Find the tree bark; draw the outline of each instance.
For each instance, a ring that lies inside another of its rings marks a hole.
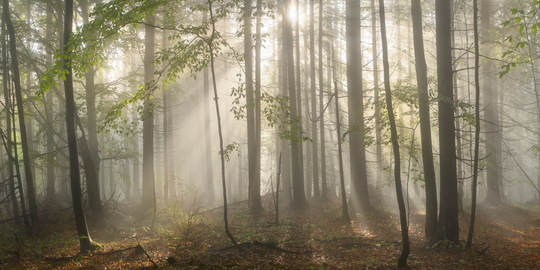
[[[323,0],[319,0],[319,22],[318,29],[319,35],[318,42],[319,54],[318,59],[319,63],[319,67],[318,71],[319,79],[319,126],[321,146],[320,145],[321,153],[321,171],[321,196],[324,201],[328,198],[327,185],[326,172],[325,141],[324,130],[325,126],[324,115],[324,98],[323,67],[323,46],[324,46],[322,37],[324,33],[323,24]],[[328,76],[328,83],[330,80]]]
[[[482,68],[482,80],[484,103],[485,108],[484,113],[485,124],[484,127],[485,131],[486,149],[487,185],[487,192],[486,203],[496,205],[501,203],[499,187],[500,176],[498,174],[498,167],[501,166],[499,158],[501,149],[500,134],[498,101],[497,88],[494,83],[494,77],[492,74],[492,64],[490,59],[485,59]],[[480,13],[481,21],[481,33],[486,49],[485,51],[488,55],[492,48],[491,44],[491,31],[493,28],[490,17],[492,1],[488,0],[482,0]]]
[[[99,190],[99,178],[100,162],[97,126],[96,98],[95,83],[95,77],[96,69],[91,66],[85,74],[86,86],[85,84],[87,109],[88,148],[84,147],[81,150],[81,155],[89,155],[90,159],[84,157],[83,159],[85,170],[87,191],[90,207],[93,213],[99,216],[104,216],[105,214],[102,207]],[[84,25],[89,23],[89,16],[88,12],[89,6],[88,0],[82,0],[81,8]],[[94,164],[87,164],[90,162]]]
[[[286,51],[287,67],[287,77],[289,96],[290,114],[292,138],[291,139],[291,157],[292,179],[293,196],[292,205],[294,207],[302,207],[306,204],[303,179],[301,157],[302,153],[300,150],[301,143],[300,132],[301,125],[298,123],[302,120],[298,118],[297,107],[297,96],[295,82],[295,78],[293,44],[292,23],[286,11],[282,13],[284,23],[283,26],[283,32],[284,50]],[[288,10],[291,0],[288,0],[285,5],[285,11]]]
[[[346,39],[347,61],[347,80],[349,123],[349,145],[352,197],[353,201],[360,205],[360,209],[364,212],[373,212],[374,210],[369,201],[367,178],[366,161],[364,142],[364,126],[362,76],[361,51],[361,41],[360,30],[361,26],[360,11],[360,0],[346,0]]]
[[[153,99],[149,96],[144,100],[143,113],[143,172],[142,195],[142,214],[152,207],[155,207],[155,203],[156,197],[155,193],[154,158],[154,132]],[[144,67],[144,80],[147,87],[154,80],[154,68],[151,63],[154,59],[154,37],[155,31],[152,25],[145,25],[145,44]],[[148,24],[153,24],[155,19],[154,15],[148,13],[147,18]],[[146,89],[146,91],[150,91],[150,89]]]
[[[318,160],[318,149],[317,126],[317,120],[316,79],[315,52],[315,31],[314,12],[315,0],[310,0],[310,55],[311,67],[310,71],[311,75],[311,114],[312,114],[311,118],[312,128],[311,126],[312,152],[313,185],[314,195],[316,198],[320,197],[319,179]],[[319,59],[322,59],[322,55],[321,44],[319,47]],[[319,70],[322,70],[322,66],[319,61]],[[318,7],[322,10],[322,4]],[[322,16],[318,19],[322,22]],[[320,73],[318,77],[322,77]],[[322,83],[320,80],[319,82],[321,85]]]
[[[479,47],[478,24],[478,5],[477,0],[473,0],[473,12],[475,57],[474,61],[475,61],[475,100],[475,127],[473,167],[473,177],[471,187],[472,192],[471,213],[471,218],[469,226],[469,230],[466,245],[470,249],[472,246],[472,242],[474,233],[475,219],[476,215],[477,197],[478,168],[479,160],[478,158],[479,154],[480,124],[480,102],[479,57]]]
[[[15,31],[14,27],[11,21],[9,7],[9,0],[3,0],[3,15],[9,35],[9,48],[12,65],[13,79],[15,90],[15,94],[17,105],[21,141],[21,145],[23,153],[23,158],[29,205],[29,209],[32,225],[37,225],[38,221],[38,216],[36,194],[33,177],[31,169],[31,164],[30,160],[28,143],[23,101],[17,53]]]
[[[437,242],[443,239],[459,244],[458,202],[457,195],[456,151],[455,146],[455,133],[453,97],[453,77],[451,50],[451,0],[436,0],[435,4],[436,18],[436,32],[438,93],[439,97],[438,104],[439,139],[440,153],[440,204],[439,225],[432,242]]]
[[[14,218],[17,224],[21,224],[21,221],[19,213],[19,207],[16,196],[15,177],[13,166],[14,164],[14,159],[12,145],[12,109],[11,94],[8,88],[8,77],[9,71],[7,65],[7,49],[6,42],[5,19],[6,18],[2,17],[2,43],[1,45],[3,62],[2,60],[2,82],[5,102],[6,114],[6,125],[5,142],[4,140],[7,156],[6,166],[8,167],[9,187],[11,194],[11,201]]]
[[[342,153],[341,132],[339,110],[338,92],[337,81],[334,81],[335,92],[334,93],[335,97],[336,119],[336,129],[338,140],[338,153],[339,167],[340,183],[340,187],[342,206],[342,217],[346,223],[350,223],[350,217],[348,211],[346,190],[345,187],[344,175],[343,162]]]
[[[67,56],[63,62],[63,67],[66,72],[64,81],[66,104],[66,128],[69,148],[70,172],[73,206],[78,236],[80,243],[80,249],[81,253],[91,251],[94,247],[88,231],[82,200],[78,154],[76,127],[76,108],[74,94],[71,61],[71,53],[68,46],[71,33],[72,33],[73,11],[73,0],[65,0],[65,7],[64,43],[63,52],[64,56]]]
[[[426,239],[430,239],[435,235],[437,228],[437,196],[435,170],[434,168],[431,135],[431,127],[429,107],[428,82],[427,79],[427,69],[424,51],[422,25],[422,13],[420,0],[411,0],[411,9],[413,29],[413,36],[416,70],[417,83],[419,100],[419,111],[421,135],[422,155],[422,162],[424,171],[426,202],[426,216],[425,229]]]
[[[400,157],[400,153],[397,129],[393,108],[390,84],[390,70],[389,66],[387,42],[386,32],[385,17],[384,0],[379,0],[381,35],[383,55],[384,77],[384,82],[387,108],[390,125],[392,146],[394,155],[394,176],[398,206],[399,210],[402,239],[402,251],[398,260],[398,267],[405,267],[407,264],[407,259],[410,252],[410,245],[408,231],[408,226],[402,189],[401,178]]]

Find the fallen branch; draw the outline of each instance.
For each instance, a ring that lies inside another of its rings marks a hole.
[[[296,254],[300,254],[302,253],[298,252],[281,248],[281,247],[276,246],[279,244],[273,243],[264,243],[257,241],[254,241],[250,242],[246,242],[238,244],[238,246],[248,248],[252,246],[259,246],[271,249],[274,249],[282,252]],[[228,250],[232,248],[237,248],[234,246],[230,246],[219,250],[222,251]]]

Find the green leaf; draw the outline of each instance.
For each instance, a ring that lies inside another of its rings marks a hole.
[[[522,24],[519,29],[519,31],[520,35],[521,35],[524,29],[524,27]]]
[[[533,24],[531,28],[534,35],[538,34],[537,33],[537,25],[535,24]]]

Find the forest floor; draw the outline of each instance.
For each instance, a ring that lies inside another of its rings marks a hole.
[[[248,214],[245,205],[237,204],[229,210],[230,229],[241,249],[234,248],[224,231],[222,210],[183,212],[171,207],[160,212],[152,230],[150,220],[139,221],[117,209],[108,219],[114,226],[99,226],[92,220],[88,221],[92,239],[101,244],[101,249],[89,254],[80,255],[73,220],[69,210],[60,210],[43,214],[41,225],[30,232],[14,229],[14,225],[0,224],[0,269],[133,269],[152,268],[175,269],[395,269],[401,249],[401,236],[398,214],[388,210],[368,215],[355,215],[350,225],[340,221],[341,207],[336,201],[324,203],[313,201],[308,208],[301,210],[281,210],[279,224],[274,223],[275,212],[268,210],[256,217]],[[407,265],[413,269],[540,269],[540,212],[506,205],[498,207],[479,207],[472,250],[464,247],[468,228],[469,213],[460,214],[462,246],[445,243],[431,246],[425,245],[424,228],[425,214],[411,211],[409,228],[411,251]],[[266,209],[272,209],[271,205],[265,205]]]

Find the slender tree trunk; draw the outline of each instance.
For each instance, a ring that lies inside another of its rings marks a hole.
[[[319,91],[319,126],[321,146],[320,145],[321,153],[321,193],[322,199],[325,200],[328,198],[327,189],[326,168],[325,145],[324,127],[325,129],[324,120],[324,98],[323,67],[323,46],[324,46],[322,37],[324,33],[323,24],[323,0],[319,0],[319,17],[318,30],[319,34],[318,43],[318,54],[319,52],[318,61]],[[330,81],[329,76],[326,80]]]
[[[316,77],[315,54],[315,31],[314,12],[315,0],[310,0],[310,40],[311,82],[311,99],[312,129],[312,157],[313,181],[314,197],[320,197],[319,181],[318,160],[318,149],[317,126],[317,113],[316,90]],[[319,60],[322,60],[322,44],[319,45]],[[319,61],[319,71],[322,71],[322,65]],[[322,4],[320,4],[318,8],[322,9]],[[322,84],[322,79],[320,79],[319,84],[323,85]],[[320,16],[319,20],[322,21],[322,16]],[[318,77],[322,77],[320,72]]]
[[[295,78],[293,44],[292,25],[291,21],[286,11],[290,5],[291,0],[287,0],[285,7],[285,10],[282,14],[284,23],[283,28],[283,32],[284,50],[286,51],[287,67],[287,79],[288,85],[290,110],[291,130],[293,137],[291,141],[291,159],[292,175],[293,197],[292,203],[293,207],[303,207],[306,201],[304,189],[302,168],[301,151],[300,130],[301,126],[300,123],[301,119],[298,117],[296,88],[295,83]]]
[[[498,167],[502,165],[498,159],[500,150],[499,119],[497,89],[494,83],[495,79],[492,75],[492,65],[491,60],[485,58],[485,62],[482,67],[484,103],[486,107],[484,111],[485,125],[484,125],[486,141],[487,190],[486,203],[497,205],[501,203],[499,188],[500,177],[498,174]],[[493,28],[490,15],[492,2],[489,0],[481,0],[481,34],[486,47],[485,53],[490,52],[492,48],[491,44],[491,31]]]
[[[384,77],[384,81],[386,98],[386,102],[391,132],[391,138],[394,155],[394,173],[397,199],[399,211],[402,237],[402,251],[400,256],[398,259],[398,267],[405,267],[407,264],[407,259],[410,252],[410,245],[408,233],[408,226],[402,188],[401,179],[400,156],[398,136],[394,113],[393,108],[390,84],[390,70],[389,66],[387,42],[386,31],[385,17],[384,0],[379,0],[381,35],[383,55]]]
[[[360,0],[346,0],[346,37],[347,59],[347,80],[349,123],[349,146],[352,196],[353,200],[359,205],[364,212],[373,212],[374,210],[369,201],[367,179],[366,160],[364,142],[364,125],[363,102],[362,77],[361,50],[361,43],[360,30],[361,26],[360,11]]]
[[[63,67],[67,72],[64,81],[66,104],[66,127],[69,149],[69,153],[71,177],[72,198],[78,237],[80,242],[80,249],[81,253],[91,251],[94,247],[88,231],[82,200],[78,154],[77,139],[75,117],[76,119],[76,110],[74,94],[71,61],[71,53],[67,45],[63,47],[64,56],[69,56],[63,62]],[[65,7],[64,44],[69,44],[69,41],[72,30],[73,14],[73,0],[65,0]]]
[[[339,111],[340,110],[339,106],[338,93],[337,81],[334,81],[335,92],[334,93],[335,97],[336,117],[336,128],[338,140],[338,154],[339,166],[340,182],[340,186],[342,206],[342,217],[346,223],[350,223],[350,217],[348,211],[347,200],[344,177],[343,161],[342,154],[341,131]]]
[[[88,144],[88,149],[81,149],[81,155],[89,155],[91,159],[83,159],[85,165],[86,183],[90,207],[93,213],[102,216],[105,214],[102,207],[99,190],[99,175],[100,165],[99,148],[97,134],[96,98],[95,83],[95,77],[96,69],[92,67],[88,69],[85,75],[85,79],[86,83],[85,88],[86,92],[87,114]],[[84,24],[89,24],[89,16],[88,12],[89,4],[87,0],[83,0],[81,4],[82,15]],[[94,164],[86,164],[91,162]]]
[[[300,6],[299,0],[296,0],[296,18],[295,30],[296,34],[295,39],[296,47],[294,47],[296,50],[296,58],[290,57],[291,60],[294,59],[296,60],[296,64],[289,63],[290,67],[296,68],[296,79],[295,84],[296,88],[297,114],[298,119],[297,126],[297,135],[299,139],[303,136],[303,128],[302,120],[303,122],[301,100],[302,102],[301,93],[302,93],[301,89],[302,85],[301,86],[300,52]],[[298,151],[298,161],[299,165],[298,170],[298,180],[302,185],[302,192],[305,194],[300,197],[303,197],[302,202],[305,203],[306,190],[305,188],[304,163],[303,144],[301,139],[297,145]],[[291,23],[291,37],[292,35],[292,21]],[[293,50],[291,47],[291,51]]]
[[[210,96],[209,73],[208,68],[204,68],[203,71],[204,103],[205,125],[205,132],[206,174],[206,182],[207,204],[210,205],[215,205],[215,194],[214,187],[213,170],[212,153],[211,140],[210,117]],[[203,14],[203,21],[207,22],[207,13],[206,10]]]
[[[168,102],[170,98],[169,95],[169,90],[165,84],[163,84],[162,89],[163,113],[163,174],[164,184],[163,182],[164,201],[167,206],[170,201],[170,181],[171,183],[169,168],[170,163],[169,160],[170,156],[169,151],[172,150],[169,146],[170,127],[169,126],[169,112],[170,110]],[[164,51],[168,48],[168,34],[166,29],[167,25],[166,23],[167,19],[165,14],[163,14],[163,20],[162,45]],[[162,65],[163,67],[167,67],[168,61],[164,61]],[[205,110],[207,102],[205,98]]]
[[[436,234],[432,241],[437,242],[443,239],[449,240],[455,243],[459,243],[459,230],[458,213],[456,159],[455,136],[455,128],[453,98],[453,77],[451,50],[451,0],[435,0],[436,22],[437,70],[439,99],[438,108],[440,159],[440,204],[439,225]]]
[[[479,160],[478,158],[479,154],[480,124],[480,102],[479,57],[479,48],[478,25],[478,5],[477,0],[473,0],[473,13],[474,33],[475,55],[475,98],[475,129],[473,167],[473,177],[471,189],[472,189],[471,218],[467,240],[466,245],[468,248],[472,248],[472,243],[474,232],[477,198],[478,167]]]
[[[282,17],[281,26],[282,34],[280,38],[281,44],[281,53],[279,53],[280,72],[282,80],[281,89],[281,95],[288,98],[288,67],[287,50],[285,42],[286,28],[285,23],[285,16],[287,16],[286,9],[286,0],[280,2],[282,6],[278,9]],[[284,197],[284,201],[291,202],[292,177],[291,158],[291,149],[287,140],[280,140],[280,150],[283,154],[283,168],[282,177]],[[287,116],[282,112],[280,118],[280,122],[284,123],[287,119],[286,118]],[[284,127],[287,129],[289,127]]]
[[[426,200],[426,218],[425,229],[426,239],[430,239],[435,235],[437,228],[437,195],[435,174],[433,158],[431,135],[431,127],[429,107],[428,82],[427,79],[427,67],[424,52],[422,25],[422,13],[420,0],[411,0],[411,10],[413,27],[414,43],[417,83],[419,99],[419,111],[421,135],[422,153],[422,161],[424,172]]]
[[[256,69],[255,92],[255,156],[256,160],[255,165],[255,179],[258,179],[255,185],[254,189],[259,191],[254,195],[258,197],[257,201],[261,202],[260,193],[260,189],[261,181],[260,177],[261,169],[261,89],[262,77],[261,79],[262,69],[261,65],[262,59],[261,57],[262,43],[261,29],[262,25],[262,0],[257,0],[257,5],[256,40]],[[262,210],[262,203],[261,208]]]
[[[247,126],[248,130],[247,134],[248,138],[248,172],[249,176],[248,181],[249,186],[248,191],[248,206],[251,213],[259,212],[262,208],[260,196],[260,174],[257,164],[259,160],[257,156],[257,143],[255,121],[255,111],[256,103],[254,95],[253,80],[253,72],[252,29],[252,22],[251,18],[252,14],[252,0],[244,0],[244,13],[245,35],[244,33],[245,72],[247,115]]]
[[[221,120],[220,113],[217,90],[216,79],[214,68],[214,60],[213,43],[216,33],[215,24],[212,11],[211,0],[208,1],[211,22],[212,26],[212,33],[209,39],[206,41],[208,46],[210,57],[210,66],[212,75],[212,79],[214,94],[214,99],[216,111],[218,130],[220,146],[222,186],[223,203],[225,232],[233,244],[238,250],[242,251],[240,246],[237,243],[235,239],[229,230],[228,220],[226,183],[225,172],[225,156],[223,138],[221,124]]]
[[[8,31],[9,39],[9,48],[12,66],[13,77],[12,75],[15,88],[15,94],[17,105],[18,114],[22,149],[23,153],[23,158],[28,197],[29,208],[32,225],[37,225],[38,221],[38,216],[36,194],[31,168],[27,134],[22,93],[17,54],[15,31],[13,24],[12,24],[9,12],[9,0],[3,0],[3,16]]]
[[[2,82],[5,102],[6,114],[6,130],[5,137],[6,137],[4,142],[6,146],[7,159],[6,164],[8,168],[9,187],[11,194],[11,201],[12,205],[13,215],[17,224],[21,224],[21,221],[19,213],[19,206],[17,200],[15,184],[15,176],[13,167],[14,161],[13,151],[12,146],[12,111],[13,113],[11,98],[11,94],[8,85],[9,85],[8,78],[9,71],[7,65],[7,49],[6,42],[5,19],[6,18],[2,17],[2,38],[1,42],[2,56],[3,59],[2,64]]]
[[[382,184],[383,168],[383,161],[381,139],[380,102],[379,99],[380,92],[379,91],[379,79],[378,60],[377,37],[377,30],[376,23],[377,13],[375,4],[375,0],[371,0],[372,24],[372,53],[373,77],[374,99],[375,132],[376,161],[377,171],[377,184]]]
[[[54,126],[53,119],[53,110],[54,106],[53,95],[53,91],[48,91],[46,94],[46,107],[45,107],[47,123],[48,130],[46,131],[47,137],[47,144],[46,148],[47,154],[46,169],[47,173],[46,188],[45,196],[46,200],[53,200],[55,196],[55,190],[54,159],[55,155],[53,154],[54,148],[54,143],[53,130]],[[52,18],[53,12],[51,7],[47,4],[46,31],[46,36],[49,37],[53,35],[52,24]],[[46,60],[47,66],[53,66],[52,57],[53,52],[48,48],[46,51]]]
[[[154,165],[154,129],[153,125],[154,121],[153,111],[153,101],[151,97],[149,97],[144,100],[143,117],[143,172],[142,195],[142,214],[152,207],[156,208],[155,201],[156,197],[155,192]],[[145,44],[144,67],[145,72],[144,80],[147,86],[154,80],[154,68],[151,63],[154,59],[154,39],[155,29],[150,25],[145,25]],[[148,13],[147,20],[148,24],[153,24],[156,16]],[[148,88],[147,91],[151,91]]]

